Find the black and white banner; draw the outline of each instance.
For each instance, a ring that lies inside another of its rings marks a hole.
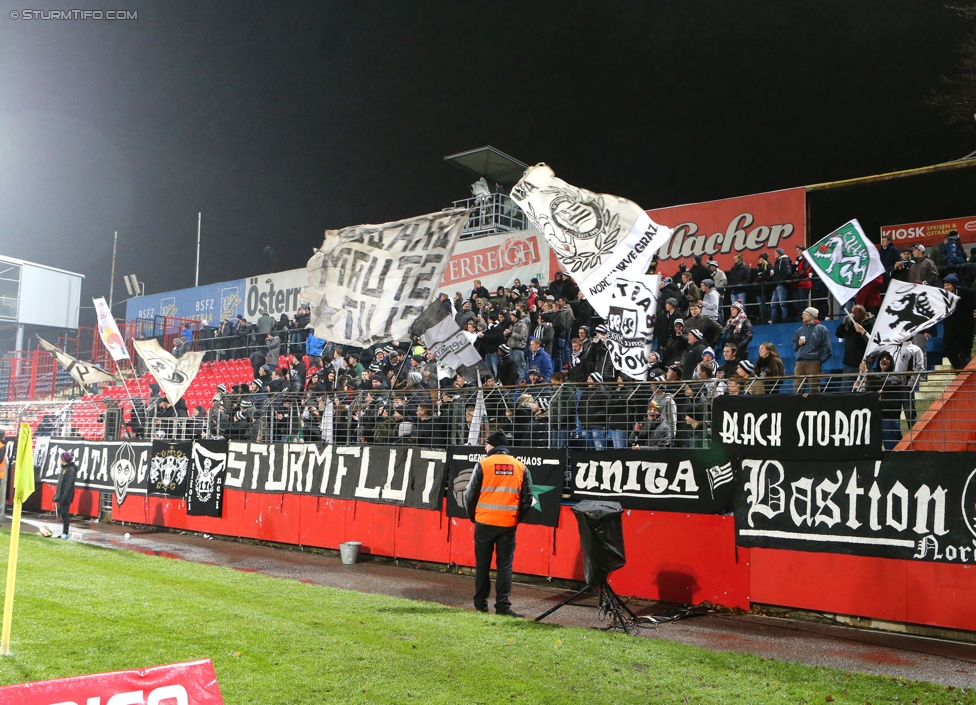
[[[171,404],[175,404],[185,393],[198,373],[204,356],[205,352],[186,352],[178,359],[162,348],[154,338],[148,340],[134,340],[133,343],[139,355]]]
[[[892,281],[889,286],[873,326],[870,339],[865,351],[865,358],[872,356],[881,351],[894,352],[898,346],[911,339],[918,333],[933,327],[940,321],[946,318],[953,312],[959,297],[943,289],[922,284]]]
[[[161,495],[183,499],[186,494],[187,482],[190,470],[190,461],[193,445],[193,441],[182,441],[178,442],[159,440],[153,440],[152,445],[152,455],[150,463],[149,476],[147,491],[149,495]]]
[[[265,444],[231,441],[229,445],[227,458],[226,487],[251,492],[307,494],[439,510],[445,478],[445,451],[410,447],[354,446],[350,447],[304,443],[280,444]]]
[[[511,191],[511,197],[544,236],[561,264],[570,274],[598,314],[605,319],[608,330],[608,341],[615,367],[634,379],[643,379],[648,368],[647,341],[656,305],[657,281],[644,276],[653,256],[671,237],[671,229],[654,223],[643,209],[632,201],[612,195],[594,193],[571,185],[555,176],[553,170],[543,163],[527,169],[523,177]]]
[[[439,302],[434,302],[428,306],[418,318],[411,324],[409,332],[412,337],[422,337],[426,346],[440,364],[452,368],[466,380],[474,384],[480,384],[479,375],[482,380],[491,374],[483,359],[465,333],[461,331],[454,318],[453,309],[447,309]]]
[[[655,511],[678,511],[703,514],[716,514],[725,512],[730,504],[734,488],[733,465],[720,454],[712,451],[643,451],[624,449],[607,449],[600,452],[573,452],[571,465],[574,500],[590,499],[619,502],[624,509],[639,509]]]
[[[882,459],[833,463],[812,461],[742,460],[737,480],[735,515],[737,542],[740,546],[774,548],[944,562],[976,563],[976,455],[964,452],[886,452]]]
[[[95,384],[114,384],[120,382],[117,377],[103,370],[93,363],[81,361],[69,355],[39,336],[37,336],[40,345],[43,349],[52,354],[69,375],[79,383],[87,388]]]
[[[379,225],[364,225],[326,231],[323,243],[307,264],[308,281],[300,296],[311,305],[311,326],[317,335],[337,344],[367,347],[377,342],[407,339],[410,324],[431,302],[468,215],[467,210],[450,210]]]
[[[534,499],[533,505],[521,523],[535,524],[557,527],[567,458],[566,449],[512,449],[512,455],[523,462],[529,472]],[[457,446],[448,448],[448,462],[450,477],[446,506],[448,517],[467,518],[467,514],[463,506],[463,494],[476,464],[487,456],[483,448],[472,446]]]
[[[227,488],[250,492],[307,494],[439,510],[446,473],[446,451],[406,447],[402,448],[322,445],[309,443],[267,444],[232,441],[228,444],[224,484]],[[146,495],[153,451],[151,442],[94,442],[72,439],[51,439],[48,459],[41,476],[42,481],[57,484],[57,460],[61,452],[67,450],[73,453],[79,468],[77,483],[80,488],[115,492],[121,505],[128,493]],[[205,441],[195,443],[194,452],[211,446]],[[212,461],[211,472],[217,466]]]
[[[223,500],[228,454],[228,441],[205,440],[194,442],[192,448],[192,458],[189,480],[186,490],[186,513],[191,516],[207,516],[221,518],[223,510]]]
[[[792,460],[815,458],[819,460],[838,460],[882,457],[880,396],[870,393],[859,394],[763,395],[734,396],[724,395],[715,398],[713,405],[712,443],[722,445],[729,457]]]
[[[129,494],[146,495],[152,452],[152,443],[148,441],[123,441],[111,442],[52,438],[49,442],[47,459],[40,472],[41,481],[56,485],[59,472],[59,456],[64,451],[72,452],[78,469],[76,484],[78,488],[114,493],[118,504],[122,505]]]

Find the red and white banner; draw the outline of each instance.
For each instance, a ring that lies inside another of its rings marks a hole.
[[[549,282],[549,246],[537,230],[528,230],[495,234],[487,237],[459,241],[445,270],[442,282],[438,291],[452,295],[458,290],[465,296],[469,295],[475,280],[479,280],[493,295],[498,286],[511,286],[515,278],[527,285],[534,276],[544,285]]]
[[[895,246],[902,249],[920,244],[927,247],[941,244],[943,240],[952,230],[956,230],[960,237],[960,243],[976,242],[976,216],[969,217],[886,226],[881,227],[881,236],[889,235]]]
[[[141,669],[90,675],[0,687],[0,701],[6,705],[223,705],[223,700],[211,661],[209,659]]]
[[[770,251],[772,263],[776,259],[772,254],[777,247],[782,247],[791,258],[795,256],[794,245],[805,245],[806,221],[806,190],[803,187],[719,200],[648,210],[648,215],[656,222],[673,228],[673,237],[658,252],[661,262],[674,265],[683,260],[690,266],[692,256],[700,254],[718,262],[722,270],[727,272],[733,264],[734,254],[743,253],[747,265],[754,266],[761,252]],[[671,273],[673,266],[665,266],[658,272]]]

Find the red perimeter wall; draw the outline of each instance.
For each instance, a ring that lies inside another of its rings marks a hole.
[[[734,517],[628,510],[622,518],[628,565],[611,575],[611,584],[620,595],[693,604],[704,602],[746,609],[753,603],[773,604],[793,608],[976,631],[976,583],[973,566],[862,557],[847,555],[735,547]],[[444,512],[321,497],[251,493],[227,489],[223,518],[187,517],[183,500],[130,495],[120,507],[113,496],[113,520],[236,537],[332,549],[345,541],[362,541],[364,553],[437,563],[473,566],[473,525],[467,520],[448,518]],[[519,528],[514,570],[519,573],[573,580],[583,580],[582,558],[575,518],[569,506],[561,509],[558,529],[526,524]],[[97,492],[79,492],[71,511],[90,516],[97,514]],[[42,507],[52,511],[52,486],[43,484]]]

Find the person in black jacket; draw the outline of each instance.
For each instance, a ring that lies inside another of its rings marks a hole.
[[[843,381],[841,391],[851,391],[856,383],[856,379],[875,321],[869,312],[862,305],[855,305],[852,309],[851,313],[846,316],[836,330],[836,336],[844,341],[843,373],[850,376]]]
[[[943,353],[949,360],[954,369],[963,369],[972,358],[972,354],[974,330],[974,310],[976,310],[976,294],[972,289],[962,286],[957,274],[951,272],[943,281],[943,288],[959,297],[954,310],[943,322]]]
[[[57,514],[62,520],[62,533],[58,538],[65,539],[70,538],[68,533],[70,517],[69,513],[71,505],[74,499],[77,470],[72,454],[65,450],[60,456],[60,467],[61,471],[57,483],[53,500],[57,507]]]

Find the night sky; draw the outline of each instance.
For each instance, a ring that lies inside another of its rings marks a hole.
[[[125,299],[122,275],[135,272],[151,292],[192,286],[197,211],[204,212],[201,284],[303,266],[326,228],[392,220],[441,209],[468,195],[473,177],[442,161],[445,155],[489,144],[529,164],[544,161],[573,185],[630,198],[647,209],[928,165],[961,157],[976,148],[976,134],[949,127],[923,102],[943,74],[954,73],[965,28],[941,3],[906,0],[787,2],[424,2],[419,2],[131,3],[139,18],[133,21],[14,21],[8,13],[33,5],[4,3],[0,18],[0,253],[81,272],[87,276],[83,297],[108,295],[113,230],[120,231],[115,302]],[[117,9],[118,3],[92,3],[82,9]],[[80,7],[45,1],[44,10]]]

